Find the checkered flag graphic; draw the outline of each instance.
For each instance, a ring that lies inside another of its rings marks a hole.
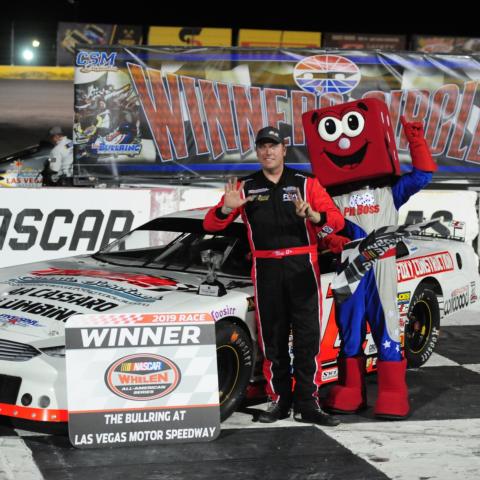
[[[441,222],[436,219],[411,225],[389,226],[382,227],[371,232],[368,236],[363,239],[348,243],[345,247],[344,254],[346,257],[342,263],[332,283],[332,288],[336,302],[340,304],[350,297],[355,291],[364,275],[372,268],[377,260],[386,252],[397,245],[402,240],[428,228],[433,227]]]

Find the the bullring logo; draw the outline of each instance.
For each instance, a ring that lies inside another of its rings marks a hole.
[[[178,386],[181,377],[180,370],[174,362],[162,356],[154,354],[135,354],[119,358],[109,366],[105,374],[105,382],[108,389],[116,395],[129,400],[142,401],[158,399],[169,394]]]
[[[302,90],[319,95],[329,93],[333,93],[346,94],[352,91],[359,83],[361,79],[361,75],[360,68],[348,58],[336,55],[317,55],[308,57],[297,63],[294,69],[293,75],[296,83]]]

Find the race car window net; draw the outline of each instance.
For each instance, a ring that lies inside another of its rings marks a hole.
[[[192,222],[151,222],[131,232],[99,252],[95,257],[100,260],[117,265],[133,265],[148,268],[155,268],[189,272],[205,273],[208,269],[202,262],[200,252],[210,249],[219,252],[224,256],[218,274],[246,277],[250,276],[251,258],[249,247],[245,239],[230,235],[209,233],[198,227],[202,223],[198,221]],[[178,231],[176,227],[192,227],[187,231]]]
[[[454,220],[442,220],[434,226],[425,230],[419,231],[413,235],[419,237],[435,238],[439,238],[458,241],[464,242],[466,234],[466,226],[465,222]]]

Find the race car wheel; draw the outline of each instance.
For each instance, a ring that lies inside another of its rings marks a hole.
[[[415,292],[410,303],[408,314],[408,322],[405,326],[405,354],[408,366],[413,368],[417,368],[424,364],[431,356],[435,348],[440,331],[440,311],[437,298],[434,292],[424,286],[420,285]]]
[[[216,337],[217,359],[219,390],[219,396],[221,421],[227,419],[238,407],[245,395],[247,386],[251,377],[253,362],[253,349],[252,342],[247,332],[241,327],[230,321],[221,321],[216,323]]]

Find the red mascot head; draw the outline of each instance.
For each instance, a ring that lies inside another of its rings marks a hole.
[[[376,99],[364,99],[315,110],[309,111],[303,114],[302,118],[311,164],[315,175],[323,186],[327,187],[386,176],[400,174],[400,166],[392,127],[387,106],[384,102]]]

